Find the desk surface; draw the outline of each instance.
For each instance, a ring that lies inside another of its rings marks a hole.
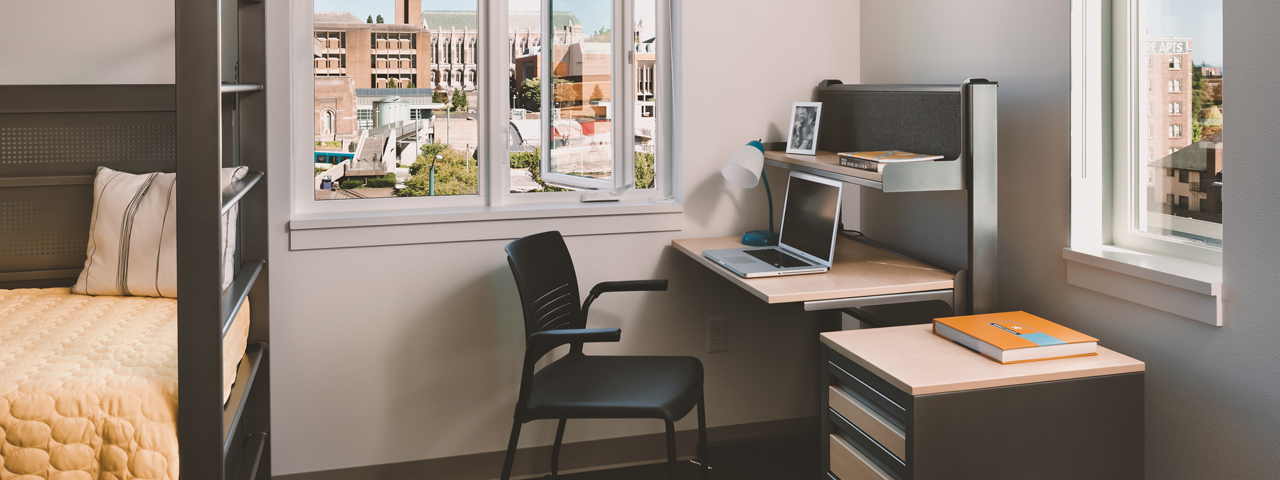
[[[1145,363],[1099,346],[1097,356],[1069,358],[1003,365],[932,333],[932,325],[911,325],[905,326],[822,333],[821,341],[846,357],[864,367],[909,394],[919,395],[1005,386],[1144,371]]]
[[[837,237],[835,262],[831,270],[826,273],[745,279],[702,256],[704,250],[744,247],[736,236],[709,238],[672,240],[672,244],[675,248],[766,302],[771,304],[860,297],[953,289],[955,279],[952,274],[844,237]]]

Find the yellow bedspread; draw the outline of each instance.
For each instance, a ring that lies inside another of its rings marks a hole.
[[[1,480],[46,478],[51,480],[178,479],[177,403],[177,300],[165,298],[121,297],[72,295],[67,288],[0,290],[0,439]],[[237,365],[247,345],[249,306],[244,304],[224,342],[224,402],[229,395]]]

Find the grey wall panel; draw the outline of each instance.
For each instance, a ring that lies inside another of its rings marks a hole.
[[[136,173],[158,171],[173,172],[176,146],[173,112],[130,112],[126,113],[56,113],[0,114],[0,177],[79,175],[93,175],[98,166]]]
[[[947,159],[957,159],[961,152],[961,96],[959,92],[898,92],[841,90],[837,88],[820,90],[819,99],[824,105],[819,131],[819,149],[826,151],[841,152],[850,151],[903,150],[923,154],[942,155]]]

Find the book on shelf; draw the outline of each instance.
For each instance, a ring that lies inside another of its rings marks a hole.
[[[919,154],[897,150],[887,151],[847,152],[837,153],[840,165],[847,167],[874,172],[883,172],[884,165],[891,163],[918,162],[938,160],[944,158],[939,155],[929,155]]]
[[[932,332],[1003,364],[1095,355],[1098,341],[1094,338],[1025,312],[1020,311],[979,315],[939,318],[934,320]]]

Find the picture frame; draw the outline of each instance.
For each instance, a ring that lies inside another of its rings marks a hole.
[[[818,134],[820,123],[822,102],[794,102],[791,111],[787,142],[786,153],[793,154],[815,155],[817,151]]]

